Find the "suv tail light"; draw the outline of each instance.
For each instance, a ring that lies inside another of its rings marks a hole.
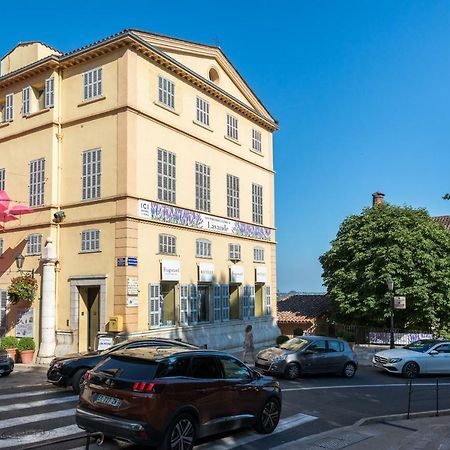
[[[132,391],[136,392],[147,393],[159,393],[163,391],[164,385],[148,382],[134,382],[132,386]]]

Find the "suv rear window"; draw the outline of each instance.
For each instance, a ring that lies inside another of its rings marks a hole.
[[[190,357],[179,358],[173,357],[161,362],[158,368],[156,378],[176,377],[189,377]]]
[[[150,360],[146,361],[135,359],[130,359],[111,357],[106,359],[104,363],[97,366],[95,372],[102,372],[117,378],[121,378],[133,380],[141,380],[145,381],[154,379],[157,368],[159,363]]]

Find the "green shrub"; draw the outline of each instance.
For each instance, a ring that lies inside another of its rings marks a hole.
[[[284,343],[289,340],[289,337],[285,335],[281,335],[276,338],[276,344],[279,345],[283,344]]]
[[[303,336],[304,332],[305,331],[301,328],[295,328],[293,331],[293,335],[296,336]]]
[[[18,345],[18,349],[20,353],[20,351],[31,350],[35,351],[35,343],[32,337],[23,337],[19,340]]]
[[[16,337],[12,336],[4,336],[0,341],[0,347],[4,349],[14,349],[18,348],[18,340]]]

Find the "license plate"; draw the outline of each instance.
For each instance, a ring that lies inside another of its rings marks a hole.
[[[98,394],[95,399],[95,402],[98,403],[104,404],[109,406],[118,407],[120,406],[122,401],[120,399],[113,397],[107,396],[102,394]]]

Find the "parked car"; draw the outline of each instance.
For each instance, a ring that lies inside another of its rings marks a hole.
[[[9,355],[7,351],[1,348],[0,349],[0,376],[7,376],[13,371],[14,367],[14,361]]]
[[[431,339],[421,339],[398,349],[393,349],[381,351],[375,354],[372,361],[373,366],[384,370],[391,373],[400,374],[407,378],[414,378],[421,374],[450,374],[450,341]]]
[[[260,369],[264,372],[285,377],[289,379],[294,379],[303,374],[336,373],[340,374],[347,378],[353,377],[357,370],[358,366],[356,355],[352,350],[347,342],[336,338],[319,336],[306,336],[296,337],[276,347],[272,347],[261,351],[257,354],[255,365],[256,368]]]
[[[47,373],[47,380],[52,383],[58,386],[63,387],[71,386],[74,393],[78,394],[80,390],[80,385],[87,370],[94,368],[99,363],[104,360],[113,352],[121,349],[132,348],[152,347],[157,346],[161,347],[168,346],[172,346],[183,347],[191,349],[197,349],[198,347],[178,340],[159,338],[138,338],[127,340],[117,343],[105,350],[82,353],[69,354],[64,356],[53,359]]]
[[[253,371],[240,361],[227,353],[204,350],[191,350],[186,348],[167,347],[163,348],[128,349],[116,351],[94,369],[86,373],[76,413],[76,421],[79,427],[90,432],[102,432],[105,436],[141,445],[173,450],[191,450],[197,438],[252,425],[258,432],[266,434],[274,431],[278,423],[281,411],[281,391],[278,381]]]

